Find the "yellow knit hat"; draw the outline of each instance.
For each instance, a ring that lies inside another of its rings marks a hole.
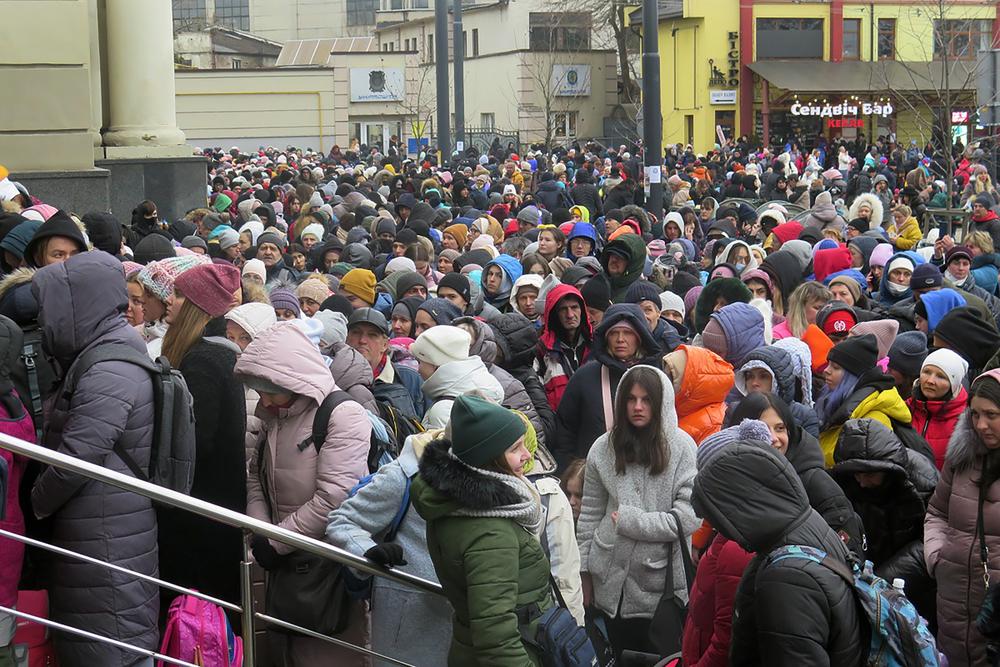
[[[374,273],[369,270],[356,268],[351,270],[344,275],[340,282],[340,289],[361,299],[370,305],[374,305],[376,298],[376,278]]]

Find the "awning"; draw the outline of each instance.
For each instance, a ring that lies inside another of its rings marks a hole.
[[[776,87],[793,92],[913,92],[917,91],[932,92],[944,90],[944,66],[940,61],[926,62],[901,62],[885,60],[877,62],[865,62],[857,61],[835,62],[812,60],[768,60],[751,63],[749,68]],[[964,61],[952,61],[950,71],[949,88],[954,91],[961,90],[974,91],[976,87],[976,60]]]

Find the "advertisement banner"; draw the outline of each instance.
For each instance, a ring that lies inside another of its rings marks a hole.
[[[551,85],[555,96],[589,96],[591,87],[590,65],[552,65]]]

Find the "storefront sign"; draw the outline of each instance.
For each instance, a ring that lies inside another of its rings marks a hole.
[[[829,118],[843,116],[874,115],[888,117],[893,113],[894,109],[891,103],[856,102],[852,103],[845,100],[844,102],[835,104],[803,104],[797,102],[791,106],[790,111],[791,115],[825,117]]]
[[[864,119],[860,118],[854,118],[832,119],[833,118],[827,120],[827,127],[831,129],[848,128],[864,128]]]
[[[735,104],[737,100],[737,90],[719,90],[717,91],[710,91],[710,104]]]
[[[951,121],[953,125],[958,124],[967,124],[969,117],[969,111],[952,111],[951,116]]]
[[[404,72],[402,68],[386,68],[382,69],[368,68],[350,68],[350,98],[351,102],[399,101],[404,100],[405,86]]]
[[[555,96],[586,96],[590,95],[591,86],[590,65],[562,65],[556,64],[552,66],[551,85]]]
[[[739,31],[728,31],[729,50],[727,54],[728,70],[728,77],[727,84],[732,87],[737,87],[739,83],[740,57],[739,50]]]

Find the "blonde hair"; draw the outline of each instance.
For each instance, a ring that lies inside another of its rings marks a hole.
[[[904,218],[904,220],[912,217],[912,211],[910,207],[903,204],[899,204],[892,209],[893,214],[894,213],[898,212],[902,214]]]
[[[205,327],[212,317],[189,300],[185,300],[173,322],[169,327],[163,339],[162,354],[166,357],[173,368],[178,368],[189,351],[203,336]]]
[[[805,311],[808,305],[819,302],[824,304],[833,299],[832,291],[817,281],[808,281],[798,286],[790,295],[788,308],[785,314],[788,321],[789,328],[795,337],[800,338],[811,323],[807,321]]]
[[[992,238],[988,232],[980,231],[974,231],[968,235],[967,245],[978,249],[985,254],[991,254],[995,252],[995,248],[993,243]]]

